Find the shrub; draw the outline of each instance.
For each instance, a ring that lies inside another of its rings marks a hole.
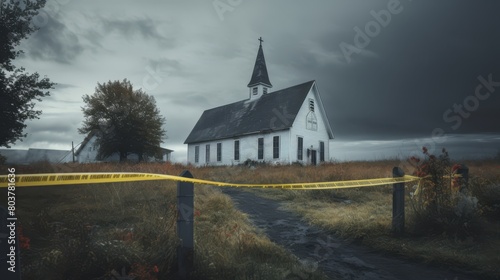
[[[478,177],[472,177],[469,185],[471,194],[476,197],[481,205],[482,214],[487,217],[498,220],[500,220],[500,184],[484,178]]]
[[[251,167],[255,167],[260,164],[259,163],[259,162],[254,160],[248,159],[246,160],[241,164],[244,166]]]
[[[417,168],[414,174],[424,178],[420,181],[416,190],[412,195],[410,202],[412,210],[410,217],[411,230],[417,234],[443,234],[447,236],[462,239],[469,237],[477,237],[481,231],[480,217],[481,213],[477,198],[470,195],[470,191],[465,188],[465,179],[454,176],[456,172],[461,166],[456,164],[452,166],[447,150],[443,149],[441,155],[437,156],[430,154],[425,146],[423,148],[424,160],[413,157],[410,160],[416,163]]]

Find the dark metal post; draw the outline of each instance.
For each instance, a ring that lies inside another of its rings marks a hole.
[[[405,206],[404,198],[405,192],[405,186],[404,182],[402,183],[393,183],[393,208],[392,227],[392,231],[395,236],[400,236],[404,234],[405,214],[404,208]],[[398,167],[393,167],[393,178],[402,177],[405,175],[403,170]]]
[[[459,191],[462,192],[466,191],[468,186],[469,176],[469,168],[464,164],[460,164],[460,167],[457,169],[456,174],[458,174],[462,176],[463,177],[459,179],[460,183],[460,186]]]
[[[189,279],[193,267],[194,247],[194,231],[193,227],[194,221],[193,217],[194,207],[194,184],[187,182],[178,182],[177,191],[177,235],[180,240],[180,244],[177,250],[178,266],[180,279]],[[194,177],[189,171],[185,170],[180,175],[181,177],[192,178]]]
[[[72,162],[74,163],[75,162],[75,158],[74,145],[73,140],[72,143]]]

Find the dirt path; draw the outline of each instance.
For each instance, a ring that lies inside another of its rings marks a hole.
[[[466,280],[479,279],[472,276],[459,274],[447,269],[428,266],[424,264],[416,263],[378,252],[356,244],[350,244],[318,228],[309,225],[296,214],[283,210],[280,202],[260,197],[250,192],[234,188],[222,188],[223,192],[231,197],[239,210],[248,214],[256,227],[262,229],[272,241],[285,247],[303,261],[309,268],[311,272],[320,269],[331,279],[407,279]],[[304,273],[299,275],[291,270],[286,279],[308,279],[308,275]]]

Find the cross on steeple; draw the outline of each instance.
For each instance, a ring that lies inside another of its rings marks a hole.
[[[258,39],[260,44],[257,55],[253,72],[249,84],[247,85],[250,90],[250,100],[254,100],[259,98],[263,95],[268,93],[268,89],[273,87],[269,79],[268,73],[265,61],[262,45],[263,40],[261,36]]]

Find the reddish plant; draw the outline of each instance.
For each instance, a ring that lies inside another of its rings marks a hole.
[[[133,263],[131,269],[129,276],[135,276],[139,279],[144,280],[157,280],[158,276],[159,270],[157,265],[152,266],[152,265],[137,263]]]
[[[23,233],[23,229],[21,225],[17,228],[18,234],[18,238],[20,245],[19,245],[21,249],[30,249],[30,238],[26,237]]]
[[[461,165],[458,164],[452,165],[446,150],[442,149],[441,155],[437,156],[430,154],[428,148],[424,147],[422,149],[424,156],[423,160],[417,166],[415,174],[422,178],[412,200],[412,204],[414,211],[414,225],[416,230],[421,232],[426,231],[443,234],[444,233],[450,236],[461,237],[477,234],[478,230],[478,222],[479,212],[476,204],[477,199],[469,196],[460,189],[463,184],[461,177],[455,176]],[[412,162],[418,162],[416,159]]]
[[[122,240],[126,243],[131,243],[133,240],[133,233],[131,232],[129,232],[125,234],[122,238]]]
[[[194,213],[194,217],[198,217],[201,216],[201,212],[199,210],[195,210]]]

